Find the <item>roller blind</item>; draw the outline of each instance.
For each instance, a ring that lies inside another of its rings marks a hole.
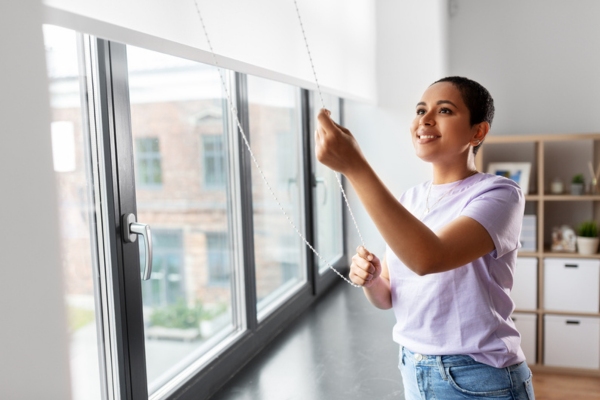
[[[197,0],[220,65],[237,71],[260,76],[312,89],[316,87],[293,0]],[[208,63],[212,60],[193,0],[45,0],[45,21],[108,39],[170,53]],[[373,102],[376,98],[375,59],[375,0],[297,0],[318,78],[323,91],[342,97]]]

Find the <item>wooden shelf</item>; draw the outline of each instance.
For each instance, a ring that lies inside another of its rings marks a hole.
[[[578,312],[559,310],[535,309],[536,310],[526,309],[516,309],[512,312],[516,313],[531,314],[536,314],[540,316],[547,314],[560,315],[567,315],[575,317],[600,317],[600,311],[596,313],[584,312]]]
[[[501,136],[490,135],[476,157],[477,168],[482,171],[487,171],[488,162],[527,162],[531,164],[530,194],[525,195],[526,205],[526,214],[536,214],[536,241],[539,247],[537,251],[518,251],[518,257],[529,257],[537,259],[537,309],[517,309],[513,312],[537,316],[536,353],[536,360],[527,360],[533,370],[566,374],[600,376],[600,369],[553,367],[544,364],[545,315],[561,315],[575,318],[580,317],[600,318],[600,312],[575,312],[544,309],[545,276],[544,259],[560,258],[581,259],[600,259],[600,254],[589,255],[567,252],[554,252],[542,245],[550,240],[551,227],[565,224],[575,227],[585,218],[591,218],[600,222],[600,193],[579,195],[563,194],[553,194],[549,192],[551,179],[558,177],[567,183],[568,188],[571,177],[578,173],[589,174],[587,166],[589,160],[595,168],[600,162],[600,133],[578,134]]]
[[[538,364],[528,364],[533,373],[539,372],[550,373],[554,373],[564,375],[591,376],[595,376],[600,377],[600,370],[596,369],[571,368],[563,367],[556,367]]]
[[[600,317],[600,312],[593,313],[587,312],[578,312],[559,310],[549,310],[545,309],[540,313],[543,314],[566,315],[576,317]]]
[[[575,133],[571,134],[544,134],[522,135],[507,135],[501,136],[489,135],[485,140],[485,144],[498,143],[527,143],[550,142],[563,141],[586,140],[598,140],[600,137],[600,133]]]
[[[537,252],[523,251],[524,252],[520,251],[518,253],[518,257],[538,257],[541,255]]]
[[[552,258],[570,258],[593,259],[600,259],[600,254],[584,255],[574,252],[576,253],[570,252],[560,252],[544,251],[541,255],[541,257]]]
[[[529,194],[525,196],[525,200],[528,201],[600,201],[600,194],[588,195],[574,195],[564,194],[560,195],[552,194],[545,194],[541,195],[537,194]]]
[[[600,201],[600,195],[565,195],[567,194],[562,195],[546,194],[541,197],[545,201]],[[526,198],[527,200],[527,195]]]

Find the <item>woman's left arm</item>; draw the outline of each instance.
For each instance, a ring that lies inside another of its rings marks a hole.
[[[469,217],[461,216],[437,232],[431,230],[404,208],[381,181],[363,155],[354,138],[348,130],[334,123],[323,109],[319,115],[320,128],[316,133],[316,154],[319,161],[333,169],[342,173],[347,177],[365,208],[389,247],[405,265],[419,275],[423,275],[451,270],[464,265],[494,250],[495,246],[490,234],[480,223]]]

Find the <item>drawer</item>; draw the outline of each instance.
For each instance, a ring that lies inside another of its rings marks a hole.
[[[537,258],[519,257],[518,256],[515,269],[513,287],[511,293],[511,297],[513,300],[517,309],[534,310],[537,308],[537,265],[538,261]]]
[[[546,315],[544,318],[544,365],[561,367],[584,368],[596,369],[600,368],[600,318],[596,317],[576,317],[560,315]]]
[[[537,335],[537,314],[513,313],[512,318],[515,324],[515,325],[521,336],[521,347],[525,355],[528,364],[532,365],[536,363]]]
[[[544,261],[544,308],[552,311],[595,312],[599,312],[600,294],[600,260],[584,259],[550,259],[546,258]]]

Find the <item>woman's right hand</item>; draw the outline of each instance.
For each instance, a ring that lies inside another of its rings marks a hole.
[[[318,161],[330,168],[347,176],[354,171],[359,171],[364,168],[366,161],[356,140],[350,131],[344,127],[339,125],[331,118],[329,110],[321,109],[318,116],[318,126],[315,132],[315,154]]]
[[[352,263],[350,267],[350,272],[349,276],[351,281],[356,284],[366,288],[370,287],[379,277],[382,271],[381,261],[377,257],[362,246],[357,247],[357,253],[352,258]]]

